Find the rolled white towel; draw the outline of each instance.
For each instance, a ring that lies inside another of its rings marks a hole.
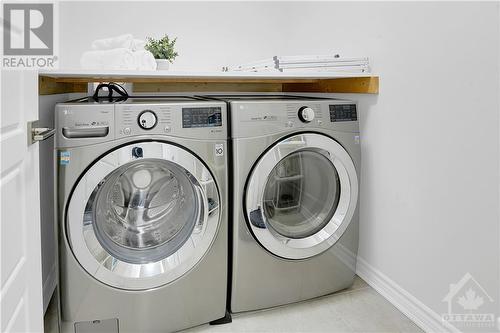
[[[145,44],[146,46],[146,41],[139,39],[133,39],[132,44],[132,50],[135,51],[140,51],[144,50]]]
[[[157,66],[157,64],[152,53],[148,51],[144,50],[139,50],[141,51],[137,51],[133,52],[134,60],[135,58],[136,69],[139,70],[156,70]]]
[[[115,70],[136,69],[136,61],[132,51],[128,49],[124,48],[116,48],[118,49],[106,50],[90,51],[84,52],[80,60],[81,68],[88,69],[100,69]]]
[[[92,42],[91,47],[94,50],[109,50],[119,48],[125,48],[131,50],[133,49],[134,41],[134,37],[130,34],[126,34],[118,36],[109,38],[99,39]]]

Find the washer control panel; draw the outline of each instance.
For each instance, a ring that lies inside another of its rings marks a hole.
[[[222,111],[221,107],[182,107],[182,128],[216,127],[222,126]]]
[[[151,110],[144,110],[139,114],[138,119],[138,123],[139,125],[142,129],[149,130],[155,127],[158,121],[158,119],[155,113]]]
[[[90,98],[84,98],[63,103],[57,103],[55,110],[56,143],[57,147],[74,147],[120,139],[137,137],[137,141],[149,138],[157,139],[165,136],[201,140],[227,140],[227,106],[225,102],[219,101],[206,101],[194,98],[179,96],[160,96],[155,98],[149,97],[131,98],[114,102],[97,102]],[[133,156],[137,158],[141,157],[142,152],[138,149],[133,151]],[[223,153],[216,149],[216,157]]]
[[[115,105],[115,124],[117,137],[127,137],[141,135],[164,135],[195,138],[223,138],[227,136],[227,132],[225,127],[226,107],[225,103],[221,102],[203,101],[196,101],[191,103],[179,102],[172,103],[157,101],[153,103],[146,100],[135,99],[129,102],[120,103]]]

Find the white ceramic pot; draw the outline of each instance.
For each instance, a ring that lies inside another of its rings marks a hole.
[[[157,70],[168,70],[169,68],[169,61],[165,59],[155,59],[157,64]]]

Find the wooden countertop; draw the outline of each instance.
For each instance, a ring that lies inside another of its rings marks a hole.
[[[93,71],[77,69],[78,70],[47,70],[39,71],[41,95],[68,92],[87,92],[87,83],[100,82],[126,82],[133,83],[133,92],[184,92],[215,91],[266,92],[312,92],[335,93],[362,93],[377,94],[379,89],[379,77],[374,75],[346,74],[332,76],[331,74],[320,73],[309,73],[251,72],[190,72],[168,71]]]

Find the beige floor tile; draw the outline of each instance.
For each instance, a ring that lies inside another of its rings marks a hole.
[[[340,319],[333,318],[332,313],[328,308],[318,304],[313,304],[303,303],[262,311],[233,315],[233,323],[219,326],[215,326],[203,325],[187,332],[258,332],[350,332],[348,325]]]
[[[332,296],[332,302],[329,304],[333,311],[345,321],[354,332],[423,332],[418,327],[377,292],[371,288],[365,288],[350,293],[346,293]]]
[[[308,301],[267,310],[246,313],[233,315],[233,323],[219,326],[203,325],[187,331],[203,333],[208,332],[316,332],[381,332],[388,333],[392,332],[419,333],[424,332],[361,279],[357,277],[352,287],[335,294]]]

